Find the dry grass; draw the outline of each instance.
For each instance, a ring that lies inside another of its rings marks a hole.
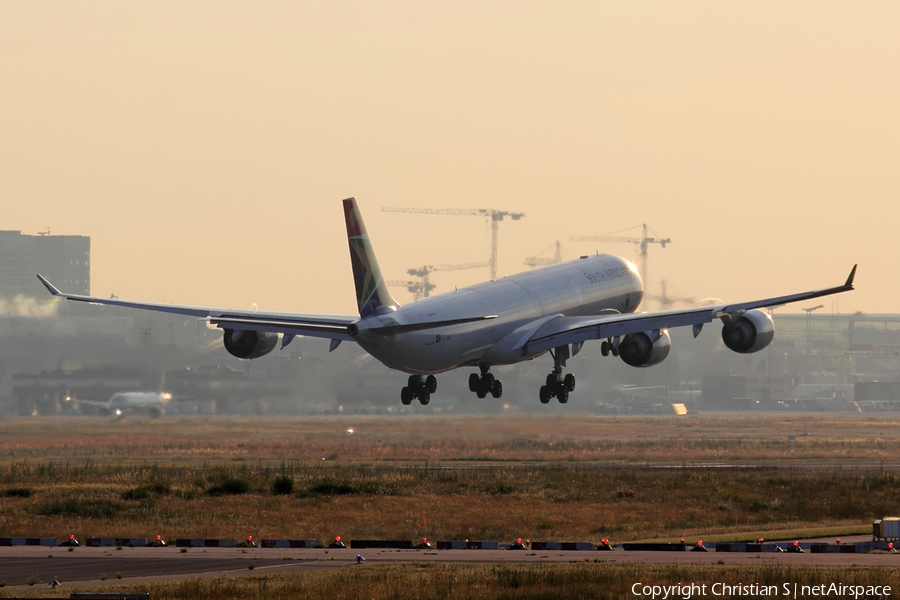
[[[834,582],[846,585],[891,586],[891,598],[900,598],[900,570],[887,568],[843,567],[795,567],[776,565],[721,566],[717,565],[669,565],[606,563],[595,559],[571,564],[471,565],[437,565],[433,564],[381,565],[330,571],[185,581],[135,586],[120,586],[77,590],[81,592],[149,592],[153,600],[216,600],[264,598],[269,600],[317,598],[336,600],[372,599],[423,600],[455,598],[460,600],[490,598],[569,600],[573,598],[616,599],[632,597],[631,586],[639,582],[652,585],[671,585],[691,583],[708,586],[706,595],[694,597],[744,598],[748,595],[713,595],[710,588],[714,583],[776,585],[780,594],[783,584],[803,586]],[[72,589],[38,592],[45,597],[67,597]]]
[[[242,537],[328,539],[336,535],[351,538],[512,540],[516,538],[593,541],[606,537],[618,541],[699,536],[706,539],[758,530],[864,526],[875,516],[900,512],[900,498],[896,495],[900,474],[876,469],[868,472],[779,469],[733,469],[617,467],[605,468],[580,463],[452,469],[380,465],[301,463],[183,467],[43,463],[9,467],[0,478],[0,489],[33,490],[30,496],[11,496],[0,507],[0,530],[6,535],[74,535],[82,537]],[[271,487],[276,478],[287,476],[295,482],[292,495],[275,494]],[[626,487],[636,492],[623,498],[616,491]]]
[[[202,419],[109,421],[97,419],[0,419],[0,529],[2,535],[113,537],[306,538],[488,539],[507,542],[517,538],[582,541],[693,538],[750,539],[774,530],[848,532],[864,530],[874,516],[900,513],[899,472],[876,465],[860,470],[855,461],[897,461],[899,429],[894,421],[859,417],[779,417],[768,418],[538,417],[328,417],[308,419]],[[655,464],[709,463],[787,465],[775,468],[650,468]],[[848,462],[842,470],[795,468],[814,461]],[[275,494],[272,486],[280,476],[294,481],[293,494]],[[618,497],[617,489],[634,489],[634,496]],[[788,433],[802,436],[788,443]]]
[[[343,461],[516,462],[553,461],[591,461],[631,463],[726,462],[744,464],[762,461],[895,461],[900,447],[900,418],[894,416],[872,417],[848,413],[835,416],[784,415],[772,416],[604,417],[581,415],[551,417],[514,415],[470,417],[384,417],[362,416],[284,418],[199,418],[115,421],[83,418],[0,419],[0,460],[9,463],[20,461],[84,461],[107,462],[138,461],[195,465],[203,462],[239,460],[261,461],[309,461],[335,457]],[[788,442],[789,435],[798,436],[795,442]]]

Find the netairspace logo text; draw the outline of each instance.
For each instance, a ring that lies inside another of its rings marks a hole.
[[[746,584],[740,583],[734,585],[721,583],[705,584],[645,585],[639,581],[631,587],[632,595],[653,600],[691,600],[691,598],[708,596],[719,597],[748,596],[766,596],[788,598],[792,599],[825,597],[858,599],[863,597],[884,596],[890,595],[892,588],[888,586],[876,586],[846,585],[839,583],[812,585],[802,585],[787,583],[779,585]]]

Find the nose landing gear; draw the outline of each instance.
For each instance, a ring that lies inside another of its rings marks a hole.
[[[471,373],[469,379],[469,387],[470,391],[475,392],[478,398],[484,398],[489,394],[495,398],[501,398],[503,389],[502,382],[494,377],[490,371],[490,367],[485,365],[480,365],[481,375]]]
[[[427,405],[430,401],[430,395],[436,391],[437,387],[437,381],[435,375],[429,375],[426,377],[419,375],[409,375],[408,386],[401,388],[401,402],[405,405],[410,405],[413,399],[418,399],[422,405]]]
[[[568,345],[551,350],[551,355],[554,359],[554,368],[552,373],[547,375],[546,384],[539,389],[539,398],[542,404],[548,404],[552,398],[556,397],[562,405],[568,402],[569,393],[575,390],[575,376],[571,373],[562,376],[562,368],[565,364],[569,354]]]

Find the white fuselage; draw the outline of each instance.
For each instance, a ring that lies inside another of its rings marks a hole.
[[[171,398],[171,395],[167,393],[147,392],[119,392],[114,394],[109,401],[109,409],[113,411],[144,411],[154,408],[162,411]]]
[[[643,298],[643,283],[634,265],[621,257],[610,255],[594,255],[498,279],[406,304],[387,314],[370,316],[359,323],[359,333],[355,338],[361,347],[389,367],[409,373],[422,374],[441,373],[461,366],[511,364],[534,357],[514,347],[516,339],[554,317],[594,315],[609,309],[624,313],[635,311]],[[366,328],[432,321],[443,321],[496,314],[494,319],[386,336],[365,332]]]

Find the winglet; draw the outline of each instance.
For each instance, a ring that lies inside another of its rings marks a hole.
[[[853,284],[858,265],[854,265],[846,282],[844,287],[850,289],[854,289]]]
[[[46,278],[39,274],[36,275],[41,282],[53,296],[63,296],[62,292],[57,288],[50,283]]]

